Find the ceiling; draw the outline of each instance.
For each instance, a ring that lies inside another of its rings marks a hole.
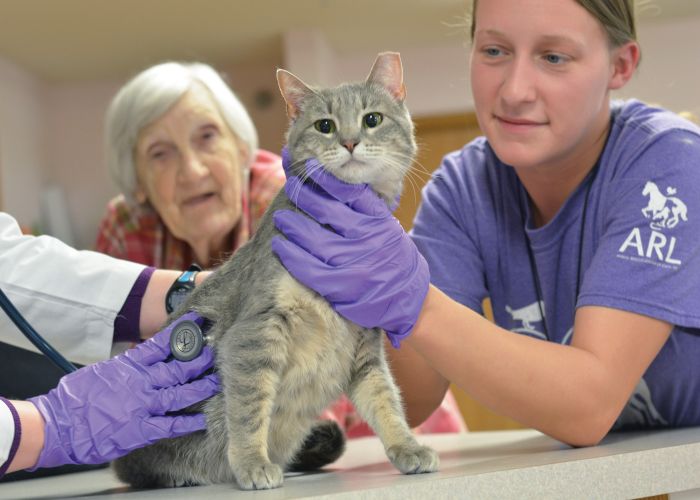
[[[469,0],[47,0],[0,0],[0,56],[51,82],[120,78],[151,64],[167,59],[197,59],[219,66],[265,59],[282,61],[282,33],[289,31],[318,29],[339,55],[356,50],[390,50],[396,47],[426,46],[459,43],[465,38],[463,22]],[[640,22],[655,22],[677,17],[700,16],[700,0],[638,0]]]

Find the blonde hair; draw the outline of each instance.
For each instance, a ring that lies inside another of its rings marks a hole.
[[[134,155],[136,144],[141,130],[162,116],[187,92],[196,84],[201,84],[208,90],[230,130],[242,143],[247,150],[248,163],[244,167],[244,179],[259,146],[257,132],[251,119],[245,108],[230,88],[213,68],[205,64],[195,63],[165,62],[149,68],[138,74],[122,87],[113,99],[106,114],[105,135],[108,168],[112,178],[127,199],[133,201],[138,185]]]
[[[696,124],[696,125],[700,125],[700,120],[696,114],[690,111],[682,111],[678,113],[681,117]]]
[[[634,16],[634,0],[574,0],[585,9],[596,19],[600,22],[608,37],[609,42],[612,47],[619,47],[630,41],[637,41],[636,26]],[[476,23],[475,16],[478,0],[472,0],[471,10],[468,20],[470,28],[470,36],[473,41]]]

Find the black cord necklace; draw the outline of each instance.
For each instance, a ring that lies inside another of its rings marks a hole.
[[[577,261],[577,270],[574,302],[574,306],[579,295],[582,275],[582,255],[589,198],[591,189],[599,170],[600,158],[596,163],[591,171],[588,175],[587,184],[584,197],[584,201],[579,232],[579,241]],[[525,215],[526,211],[524,207],[521,213],[522,224],[534,286],[537,297],[537,303],[542,320],[543,332],[546,340],[551,340],[548,332],[547,323],[543,306],[543,294],[536,262],[532,248],[532,245],[527,231]]]

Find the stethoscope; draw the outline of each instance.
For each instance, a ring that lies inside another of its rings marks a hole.
[[[174,358],[183,361],[189,361],[197,357],[210,339],[206,334],[210,326],[209,322],[195,312],[190,311],[179,318],[165,329],[170,331],[170,351]]]
[[[194,312],[190,311],[179,318],[165,329],[170,331],[170,350],[173,357],[181,361],[189,361],[197,357],[201,352],[208,339],[205,333],[210,326],[205,319]],[[17,309],[4,292],[0,288],[0,306],[17,327],[33,345],[61,370],[67,374],[77,370],[77,367],[65,358],[38,333]]]
[[[0,306],[8,316],[29,341],[45,355],[59,368],[67,374],[77,370],[77,368],[50,345],[31,325],[16,308],[3,291],[0,288]]]

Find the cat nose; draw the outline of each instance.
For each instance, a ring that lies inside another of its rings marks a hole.
[[[342,144],[351,154],[357,145],[360,142],[351,141],[347,141]]]

